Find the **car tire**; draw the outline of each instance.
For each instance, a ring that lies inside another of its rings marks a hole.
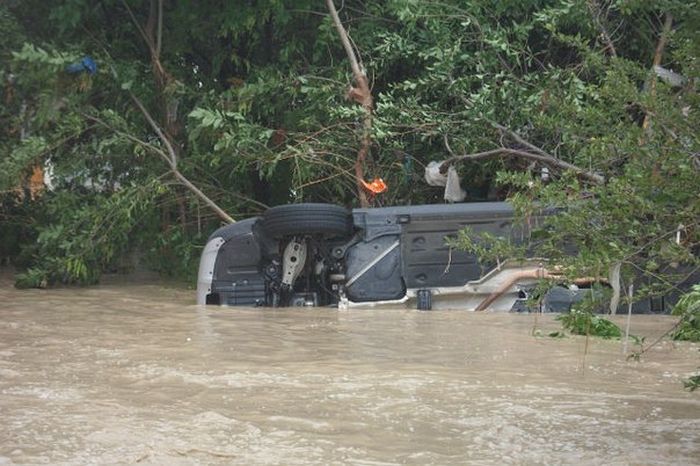
[[[271,237],[277,239],[284,237],[299,235],[321,235],[327,238],[350,236],[352,232],[351,213],[346,209],[337,205],[318,203],[303,203],[278,206],[270,208],[264,212],[261,221],[262,230]]]

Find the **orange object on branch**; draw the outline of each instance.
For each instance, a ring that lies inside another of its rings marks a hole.
[[[363,180],[361,180],[362,185],[371,195],[375,195],[383,193],[387,191],[388,187],[382,178],[376,177],[371,182],[367,182]]]

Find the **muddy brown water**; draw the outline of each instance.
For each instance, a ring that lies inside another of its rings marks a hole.
[[[590,340],[586,351],[585,337],[558,339],[531,336],[534,324],[544,332],[559,328],[553,317],[445,311],[289,309],[273,310],[206,308],[194,306],[194,291],[124,282],[89,288],[19,291],[6,276],[0,279],[0,464],[236,464],[240,465],[547,464],[698,464],[700,460],[700,394],[683,391],[681,381],[700,366],[699,346],[666,342],[647,353],[639,363],[624,360],[619,341]],[[670,316],[633,316],[632,332],[653,339],[673,324]]]

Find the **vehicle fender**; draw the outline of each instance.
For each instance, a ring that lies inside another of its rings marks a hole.
[[[206,305],[206,296],[211,292],[211,288],[216,260],[220,248],[226,241],[220,236],[211,237],[207,243],[200,258],[197,285],[197,304]]]

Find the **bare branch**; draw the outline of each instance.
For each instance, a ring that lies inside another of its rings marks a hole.
[[[443,137],[444,144],[447,151],[453,159],[456,155],[450,146],[447,134],[446,133]]]
[[[99,118],[89,115],[83,115],[87,118],[125,137],[130,140],[151,150],[159,155],[168,165],[172,173],[179,182],[191,191],[213,210],[216,212],[219,217],[229,223],[235,223],[235,220],[190,181],[178,170],[176,156],[173,147],[145,107],[141,102],[131,91],[130,94],[135,103],[167,149],[167,153],[163,151],[159,148],[127,133],[115,129]]]
[[[128,93],[141,111],[143,115],[166,147],[169,157],[171,170],[174,176],[186,187],[196,195],[218,214],[221,218],[229,223],[235,223],[235,220],[222,209],[184,176],[177,168],[177,155],[172,145],[140,100],[131,92]]]
[[[494,121],[487,120],[494,127],[499,130],[502,135],[510,137],[515,142],[529,150],[521,150],[504,147],[478,153],[455,156],[450,147],[446,135],[444,137],[447,150],[453,156],[442,163],[440,169],[441,173],[445,173],[450,164],[455,162],[469,159],[476,160],[487,158],[492,158],[498,156],[513,156],[541,162],[560,169],[572,171],[582,178],[597,184],[601,184],[605,182],[605,178],[602,176],[583,169],[577,166],[558,158],[526,140],[514,131]],[[503,139],[500,144],[504,144]]]
[[[81,113],[83,117],[96,123],[102,126],[116,134],[121,136],[159,155],[170,167],[172,172],[172,166],[168,154],[162,150],[157,146],[145,141],[130,134],[119,130],[108,124],[108,123],[101,119],[92,115]],[[254,204],[264,209],[269,207],[265,204],[236,192],[226,191],[227,194],[249,203]],[[175,174],[176,178],[188,187],[192,184],[187,180],[188,185],[180,178]],[[234,223],[230,216],[228,218],[222,217],[223,218],[230,223]],[[219,216],[221,216],[221,214],[218,210],[214,209]],[[201,192],[200,190],[193,186],[195,190]],[[203,198],[198,193],[198,197]]]
[[[155,54],[158,60],[160,59],[162,40],[163,16],[163,0],[158,0],[158,11],[157,30],[155,52]]]
[[[500,148],[475,153],[459,155],[454,156],[444,161],[440,167],[441,172],[448,167],[456,162],[467,160],[477,160],[493,158],[499,156],[514,156],[544,162],[550,162],[550,158],[548,157],[520,150],[502,147]]]
[[[490,122],[493,126],[503,133],[509,136],[518,143],[526,147],[536,153],[547,157],[554,158],[554,156],[546,152],[542,149],[527,141],[519,135],[514,131],[506,127],[495,122]]]
[[[595,25],[599,30],[603,41],[605,45],[605,49],[612,57],[617,57],[617,52],[609,32],[605,24],[605,18],[602,18],[603,14],[599,5],[596,0],[587,0],[587,5]]]
[[[358,82],[364,75],[361,69],[358,59],[352,46],[347,32],[342,24],[334,4],[333,0],[327,0],[326,2],[331,16],[347,54],[354,77]]]
[[[120,0],[147,45],[151,56],[151,60],[156,79],[156,83],[162,92],[171,78],[161,64],[160,57],[162,42],[163,14],[163,0],[157,0],[157,11],[154,11],[154,0],[151,0],[151,11],[146,31],[138,21],[125,0]],[[202,200],[224,220],[230,224],[236,221],[186,178],[178,169],[178,153],[170,139],[163,131],[139,99],[129,90],[130,96],[143,115],[165,146],[167,153],[148,145],[151,149],[156,151],[168,164],[172,173],[178,181]],[[153,26],[154,14],[157,14],[157,29],[154,35]],[[136,138],[130,137],[131,140],[142,142]]]
[[[362,106],[365,112],[363,123],[363,132],[356,158],[354,167],[357,192],[358,198],[362,207],[369,207],[369,202],[363,186],[364,176],[364,164],[369,153],[371,144],[372,115],[373,109],[373,101],[367,77],[362,69],[354,49],[353,48],[347,32],[341,22],[334,4],[333,0],[326,0],[327,5],[332,19],[337,30],[351,66],[356,86],[349,89],[347,96]]]
[[[663,53],[667,43],[671,30],[673,20],[673,16],[669,13],[666,13],[664,23],[655,52],[653,62],[653,66],[660,66],[661,64]]]
[[[122,3],[127,11],[131,19],[134,24],[149,48],[153,54],[153,47],[151,42],[145,31],[141,25],[136,18],[133,12],[126,2],[125,0],[122,0]]]
[[[649,91],[653,99],[656,94],[657,77],[654,68],[661,65],[663,55],[671,30],[673,19],[672,15],[670,13],[666,13],[663,27],[659,37],[653,60],[652,69],[649,86]],[[642,127],[645,132],[649,130],[651,123],[651,112],[647,111],[643,120]]]
[[[146,31],[138,21],[133,12],[126,2],[125,0],[122,0],[122,3],[126,9],[132,21],[137,28],[148,48],[151,56],[152,63],[160,79],[162,82],[167,75],[160,61],[160,47],[156,48],[153,37],[150,37]],[[159,15],[158,19],[159,23],[159,28],[162,28],[162,15]]]
[[[445,173],[450,165],[459,162],[467,160],[478,160],[489,159],[499,157],[518,157],[541,162],[560,169],[572,171],[582,178],[586,179],[597,184],[603,184],[604,178],[597,174],[591,173],[567,162],[563,161],[541,151],[541,153],[533,153],[521,150],[502,147],[495,149],[476,153],[454,156],[444,161],[440,167],[440,172]],[[445,140],[447,143],[447,138],[445,135]]]
[[[202,200],[219,215],[219,217],[229,223],[235,223],[234,219],[222,209],[184,176],[180,171],[176,169],[172,169],[174,176],[187,188],[191,191],[198,197]]]
[[[81,113],[82,116],[87,119],[93,121],[115,133],[154,152],[158,155],[170,166],[171,162],[168,155],[158,147],[128,133],[119,130],[113,127],[101,119],[92,115]]]
[[[152,117],[140,100],[130,91],[129,92],[130,96],[137,106],[149,124],[154,130],[165,146],[167,150],[169,158],[169,164],[173,170],[177,170],[177,153],[169,140]]]

